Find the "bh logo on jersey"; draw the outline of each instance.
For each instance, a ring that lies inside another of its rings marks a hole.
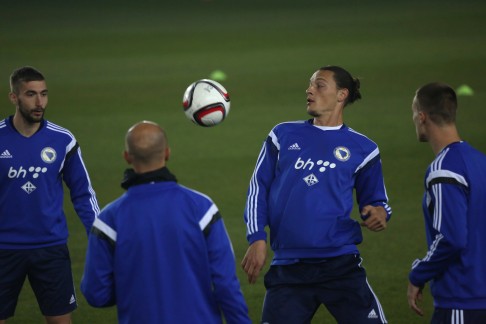
[[[300,170],[300,169],[312,171],[313,170],[317,171],[321,173],[334,169],[337,165],[334,163],[329,161],[319,160],[314,162],[311,158],[304,160],[299,156],[294,166],[295,169]],[[350,152],[346,147],[340,146],[341,147],[336,147],[333,151],[335,158],[343,162],[348,161],[351,155]],[[303,178],[304,182],[309,186],[316,185],[319,181],[317,177],[314,173],[312,173]]]
[[[10,166],[8,173],[8,178],[15,179],[23,179],[31,177],[33,179],[37,179],[42,174],[47,173],[47,167],[33,166],[26,168],[21,165],[18,169]],[[46,163],[51,163],[55,161],[57,156],[56,151],[49,147],[45,147],[41,152],[41,159]],[[32,182],[28,181],[20,187],[28,194],[32,193],[37,188]]]

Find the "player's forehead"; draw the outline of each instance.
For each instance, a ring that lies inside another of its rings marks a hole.
[[[20,92],[32,91],[39,92],[47,92],[47,85],[44,79],[39,81],[26,81],[20,82],[19,87]]]
[[[334,79],[333,77],[334,73],[332,71],[326,70],[318,70],[311,76],[310,81],[310,82],[314,82],[321,81],[327,83],[334,83]]]

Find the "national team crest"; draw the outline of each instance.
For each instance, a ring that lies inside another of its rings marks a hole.
[[[49,147],[45,147],[41,152],[41,156],[42,160],[46,163],[52,163],[56,160],[57,156],[57,155],[56,151],[53,148]]]
[[[339,146],[334,149],[334,156],[339,160],[344,162],[345,161],[349,160],[349,159],[351,156],[351,154],[348,148],[343,146]]]

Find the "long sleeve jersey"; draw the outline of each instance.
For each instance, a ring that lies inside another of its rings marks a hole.
[[[227,323],[250,323],[247,307],[236,274],[235,259],[230,240],[217,207],[208,196],[178,184],[166,167],[140,176],[132,174],[125,194],[104,208],[94,224],[89,239],[84,274],[80,288],[90,304],[96,307],[117,306],[119,323],[222,323],[222,312]]]
[[[411,283],[417,286],[423,286],[427,282],[431,281],[431,291],[436,307],[462,309],[486,309],[486,155],[478,151],[465,142],[457,142],[449,145],[441,151],[427,169],[424,182],[425,190],[423,201],[423,210],[426,232],[426,238],[429,248],[425,258],[414,260],[409,277]]]
[[[344,125],[337,127],[319,127],[312,124],[313,120],[281,123],[272,129],[262,147],[250,182],[244,216],[247,226],[247,238],[250,244],[257,240],[266,240],[265,226],[269,226],[271,246],[274,252],[273,264],[281,264],[290,263],[302,258],[325,258],[358,252],[356,245],[362,241],[362,235],[359,223],[351,217],[354,202],[353,195],[355,189],[360,211],[365,205],[383,206],[390,218],[391,213],[385,188],[378,146],[368,138]]]
[[[80,148],[73,134],[66,129],[48,121],[43,120],[38,131],[30,137],[23,136],[13,127],[12,116],[0,121],[0,249],[26,249],[43,247],[66,243],[69,234],[63,209],[64,196],[63,181],[68,187],[73,205],[85,228],[87,233],[99,211],[95,193],[91,185],[90,179],[82,158]]]

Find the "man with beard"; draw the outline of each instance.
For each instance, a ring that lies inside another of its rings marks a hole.
[[[68,231],[65,215],[63,209],[63,180],[69,190],[74,208],[88,233],[99,211],[98,203],[82,158],[80,148],[73,134],[68,130],[44,119],[44,115],[48,101],[48,90],[44,76],[37,70],[29,66],[16,69],[10,77],[10,100],[16,108],[15,114],[0,121],[0,324],[5,323],[6,319],[14,315],[18,297],[27,276],[47,323],[70,323],[72,310],[78,308],[71,269],[71,263],[67,245]]]

